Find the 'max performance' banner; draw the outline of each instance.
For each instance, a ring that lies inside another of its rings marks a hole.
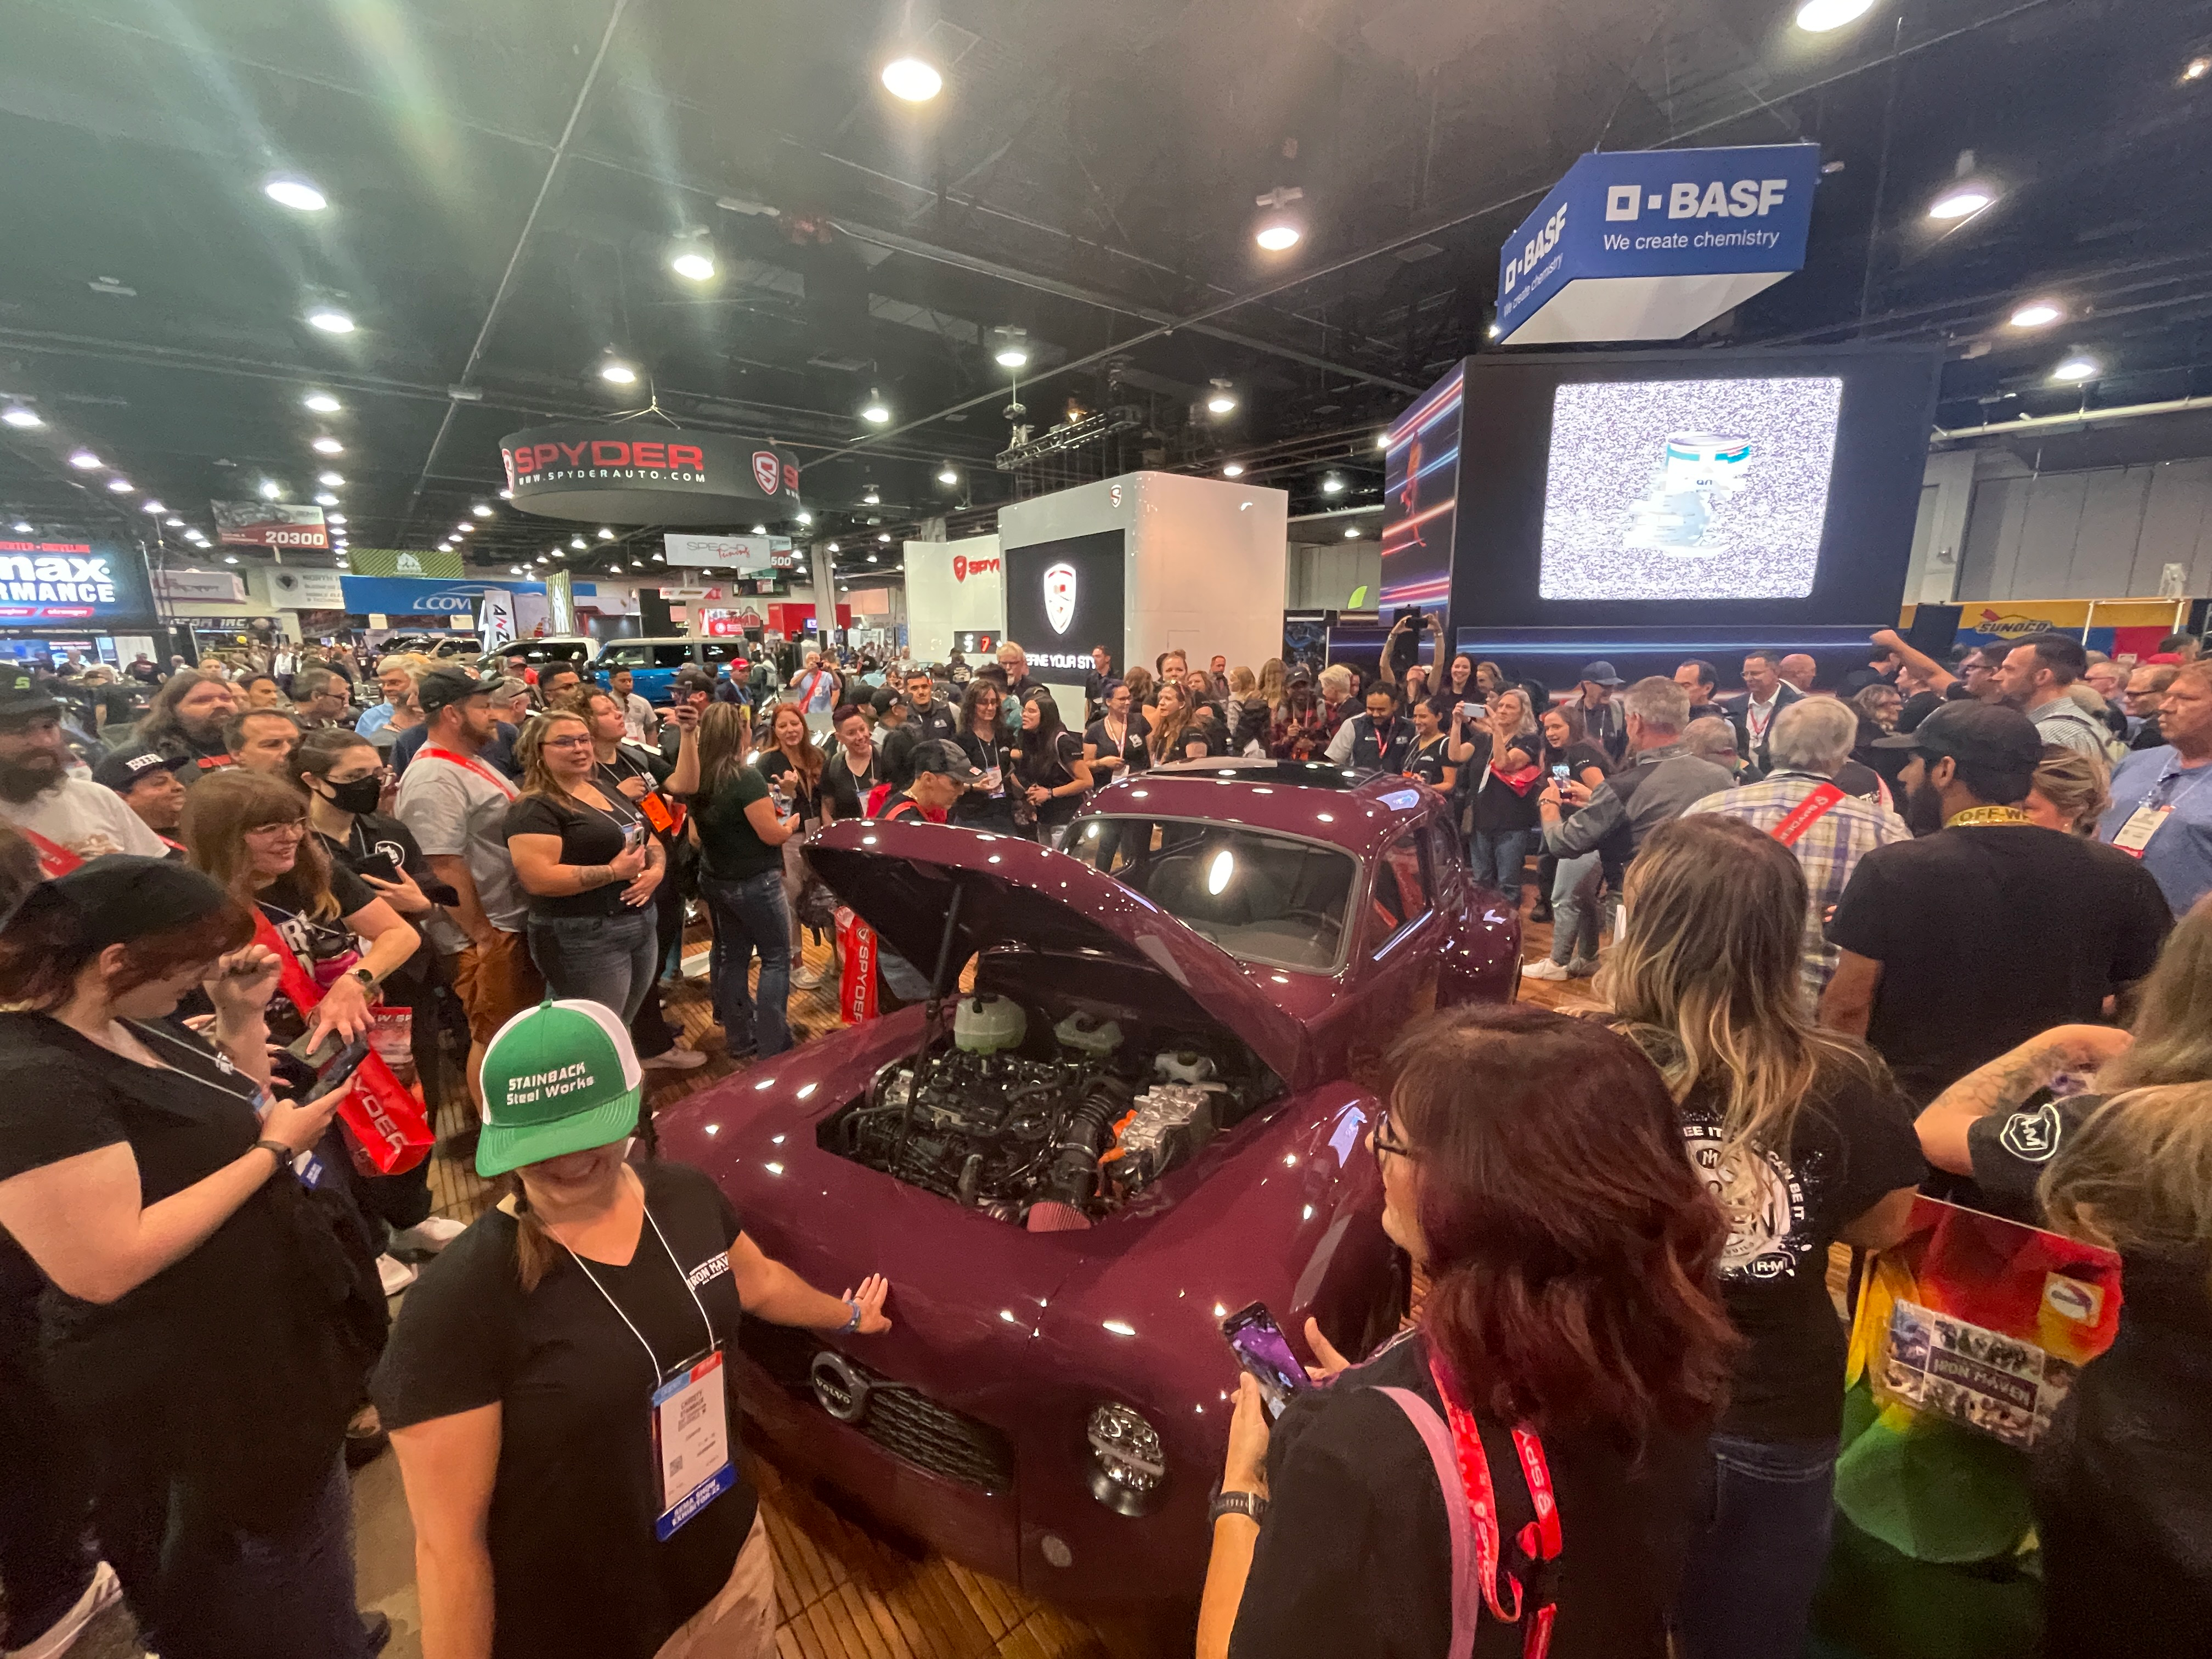
[[[82,543],[0,540],[0,623],[21,625],[59,623],[93,623],[109,631],[152,626],[156,617],[144,560],[136,550]]]
[[[1802,267],[1820,165],[1820,146],[1805,143],[1681,150],[1602,152],[1583,155],[1501,248],[1498,309],[1499,337],[1512,344],[1677,339]]]

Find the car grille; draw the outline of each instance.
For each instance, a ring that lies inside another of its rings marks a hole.
[[[1014,1484],[1015,1459],[1012,1444],[1004,1433],[989,1425],[936,1402],[918,1391],[846,1357],[846,1363],[871,1385],[865,1414],[852,1426],[891,1454],[928,1472],[992,1494],[1011,1492]],[[809,1369],[823,1346],[811,1333],[747,1318],[743,1328],[742,1349],[788,1392],[816,1401]]]

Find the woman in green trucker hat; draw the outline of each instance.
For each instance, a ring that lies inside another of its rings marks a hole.
[[[643,1074],[619,1018],[597,1002],[550,1000],[508,1020],[486,1049],[478,1172],[501,1179],[506,1195],[432,1262],[408,1295],[372,1390],[398,1455],[415,1528],[425,1651],[445,1659],[504,1659],[563,1652],[612,1659],[762,1659],[775,1653],[773,1568],[754,1493],[737,1464],[737,1401],[725,1363],[745,1314],[780,1324],[870,1335],[890,1328],[880,1275],[838,1297],[822,1293],[759,1251],[722,1192],[701,1171],[672,1163],[626,1161],[638,1117]]]

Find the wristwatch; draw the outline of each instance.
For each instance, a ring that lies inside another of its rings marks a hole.
[[[264,1138],[254,1142],[253,1150],[268,1150],[276,1159],[276,1169],[282,1170],[290,1165],[297,1155],[291,1147],[276,1139]]]
[[[1258,1494],[1243,1492],[1225,1492],[1216,1488],[1209,1502],[1208,1523],[1210,1528],[1226,1514],[1240,1514],[1245,1516],[1256,1525],[1262,1524],[1269,1504],[1269,1498]]]
[[[357,981],[365,994],[373,994],[378,988],[378,981],[374,973],[364,966],[357,966],[349,970],[349,976]]]

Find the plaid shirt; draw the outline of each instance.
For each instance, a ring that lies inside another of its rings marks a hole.
[[[1792,848],[1803,870],[1809,890],[1802,975],[1808,1000],[1816,1004],[1837,965],[1839,951],[1826,939],[1825,920],[1839,900],[1859,860],[1873,848],[1912,838],[1900,816],[1872,799],[1846,795],[1807,829]],[[1692,805],[1685,813],[1720,812],[1740,817],[1770,836],[1791,810],[1827,779],[1807,773],[1778,772],[1765,781],[1714,793]]]

